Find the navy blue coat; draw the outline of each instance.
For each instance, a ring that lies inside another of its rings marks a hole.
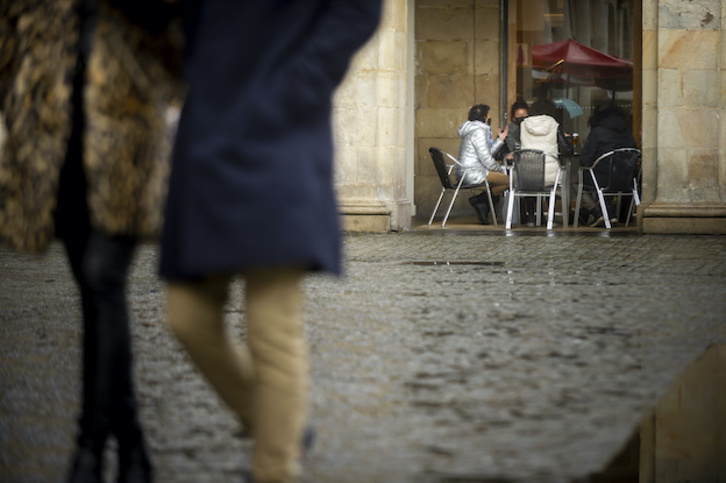
[[[162,240],[160,275],[168,279],[191,279],[210,275],[242,272],[249,268],[287,265],[340,273],[340,238],[337,209],[333,189],[333,154],[331,124],[331,98],[348,67],[351,56],[371,37],[380,20],[381,0],[200,0],[191,2],[187,18],[188,48],[185,59],[185,74],[189,87],[176,138]]]

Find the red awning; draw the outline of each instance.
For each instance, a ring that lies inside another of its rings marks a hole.
[[[592,78],[595,82],[606,78],[632,76],[633,66],[632,61],[607,54],[583,45],[571,39],[563,41],[532,46],[532,63],[534,68],[558,74],[568,74],[574,76]]]

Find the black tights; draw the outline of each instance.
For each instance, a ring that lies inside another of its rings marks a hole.
[[[91,445],[101,447],[110,433],[117,437],[120,445],[136,444],[140,435],[133,384],[131,340],[126,295],[126,281],[136,242],[132,237],[109,236],[100,231],[89,228],[63,237],[70,265],[80,291],[83,320],[83,387],[80,423],[79,445]]]

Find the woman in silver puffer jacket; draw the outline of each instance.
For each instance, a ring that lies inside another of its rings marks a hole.
[[[456,170],[457,180],[464,176],[464,184],[481,184],[486,180],[491,186],[492,194],[495,199],[509,187],[509,178],[505,167],[497,162],[494,158],[494,154],[504,145],[504,140],[508,133],[508,125],[504,130],[500,130],[497,139],[492,138],[490,125],[491,119],[489,115],[490,106],[480,104],[472,107],[469,112],[467,120],[458,128],[458,134],[461,139],[458,157],[459,165]],[[486,197],[486,193],[482,193],[469,199],[470,204],[475,208],[480,222],[486,225],[488,221],[489,206]]]

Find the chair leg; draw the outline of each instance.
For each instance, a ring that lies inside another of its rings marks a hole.
[[[457,187],[455,191],[443,221],[441,226],[444,227],[447,221],[456,199],[459,192],[461,182]]]
[[[610,229],[612,228],[609,215],[603,193],[599,188],[597,191],[602,216],[605,223],[606,229]]]
[[[514,194],[511,190],[509,191],[508,200],[507,215],[505,223],[505,229],[509,230],[510,228],[511,230],[512,222],[512,217],[514,201]]]
[[[498,225],[497,220],[497,214],[494,205],[491,193],[491,191],[487,185],[487,194],[490,210],[491,215],[492,215],[494,227]]]
[[[442,188],[442,191],[439,197],[432,214],[428,223],[429,227],[431,225],[433,221],[439,207],[441,203],[443,197],[446,190],[445,188]]]
[[[579,214],[581,206],[582,197],[583,189],[583,184],[582,175],[580,171],[578,178],[578,187],[576,199],[576,204],[573,225],[574,228],[578,228],[579,218]]]

